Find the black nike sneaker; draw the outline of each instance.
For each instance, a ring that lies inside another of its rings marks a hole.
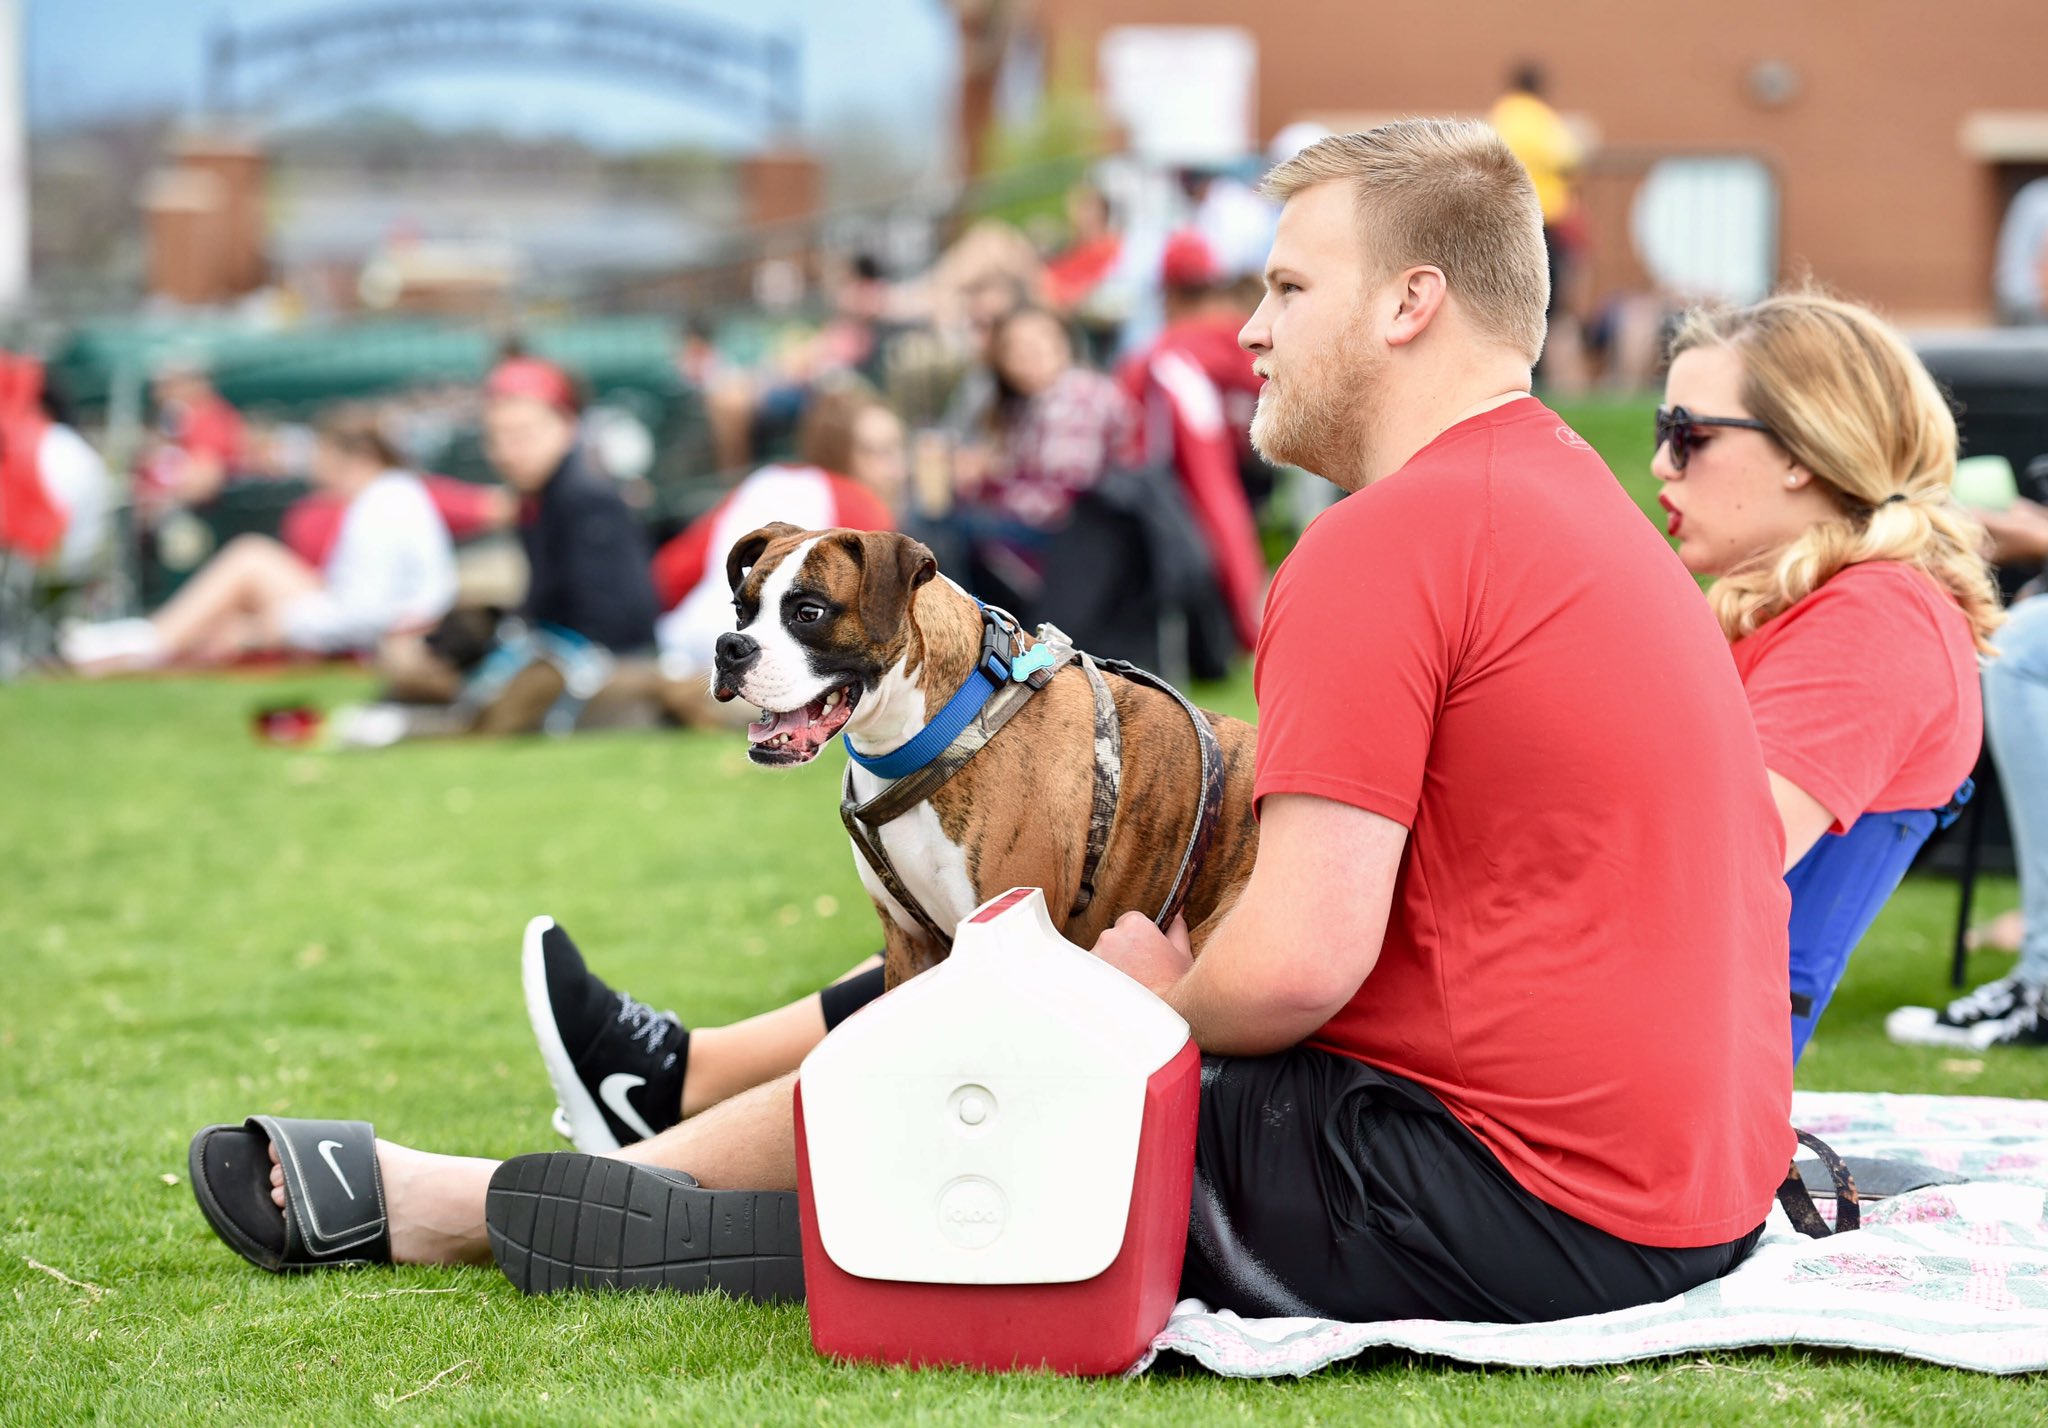
[[[500,1165],[491,1178],[484,1211],[494,1261],[523,1294],[549,1294],[569,1290],[722,1291],[736,1298],[764,1302],[804,1300],[804,1285],[798,1196],[785,1192],[704,1189],[686,1173],[599,1156],[558,1152],[514,1157]]]
[[[529,1016],[546,1070],[559,1102],[554,1124],[581,1151],[601,1154],[656,1135],[681,1121],[681,1094],[687,1064],[689,1033],[673,1012],[658,1012],[625,993],[614,990],[589,971],[573,942],[549,917],[540,916],[527,925],[522,952],[522,980]]]

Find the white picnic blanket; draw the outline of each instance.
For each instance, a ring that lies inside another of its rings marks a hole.
[[[1501,1325],[1425,1320],[1355,1323],[1303,1318],[1244,1319],[1193,1300],[1181,1302],[1134,1374],[1165,1350],[1187,1355],[1220,1375],[1243,1377],[1301,1376],[1374,1347],[1391,1347],[1478,1363],[1531,1367],[1584,1367],[1719,1349],[1786,1344],[1869,1350],[1989,1373],[2008,1374],[2048,1369],[2048,1101],[1852,1093],[1798,1093],[1793,1120],[1846,1155],[1907,1158],[1969,1178],[1974,1183],[1926,1189],[1864,1206],[1862,1229],[1818,1241],[1798,1235],[1776,1206],[1757,1249],[1730,1275],[1660,1304],[1540,1324]]]

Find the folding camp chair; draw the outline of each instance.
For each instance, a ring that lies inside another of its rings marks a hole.
[[[1967,779],[1943,809],[1865,813],[1844,834],[1825,834],[1785,877],[1793,898],[1790,923],[1791,1025],[1795,1061],[1803,1053],[1814,1028],[1839,983],[1853,951],[1907,871],[1917,852],[1936,829],[1952,825],[1972,796],[1975,785]]]

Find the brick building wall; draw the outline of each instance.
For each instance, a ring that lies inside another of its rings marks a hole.
[[[1601,257],[1597,288],[1621,288],[1640,278],[1626,252],[1626,193],[1648,159],[1668,153],[1741,152],[1763,159],[1779,179],[1781,272],[1806,273],[1912,321],[1982,320],[1990,310],[1990,262],[2003,201],[2022,178],[2048,171],[2048,0],[1724,0],[1712,6],[1624,0],[1476,0],[1431,4],[1330,0],[1038,0],[1039,24],[1058,40],[1091,47],[1106,27],[1122,24],[1225,24],[1251,29],[1259,45],[1257,109],[1261,142],[1294,118],[1485,112],[1514,63],[1533,60],[1547,71],[1553,104],[1597,128],[1603,151],[1588,185]],[[1792,78],[1793,93],[1775,104],[1759,98],[1752,78],[1767,61]]]

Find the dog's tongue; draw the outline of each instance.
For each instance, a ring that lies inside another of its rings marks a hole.
[[[807,757],[815,755],[850,718],[854,694],[844,687],[826,692],[798,710],[779,713],[764,711],[759,719],[747,726],[750,746],[774,744],[778,750]],[[831,707],[827,708],[826,699],[833,699]]]
[[[775,737],[782,732],[796,732],[806,727],[810,721],[810,707],[798,710],[780,713],[763,712],[761,718],[751,723],[746,730],[751,744],[759,744]]]

